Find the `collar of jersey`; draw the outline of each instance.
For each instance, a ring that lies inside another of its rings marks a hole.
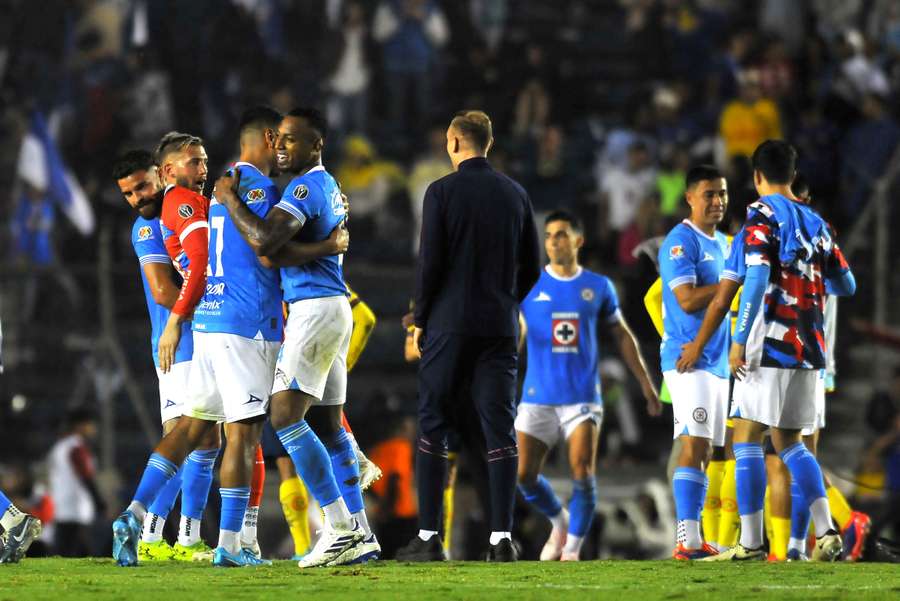
[[[553,272],[549,265],[545,266],[545,271],[553,278],[559,281],[572,281],[578,278],[583,272],[583,267],[581,266],[578,267],[574,275],[567,277],[559,276]]]
[[[163,196],[164,196],[172,189],[177,186],[174,184],[167,184],[164,189]]]
[[[239,161],[234,163],[234,167],[245,167],[243,166],[249,167],[255,170],[261,175],[263,175],[261,171],[254,165],[248,162],[243,161]]]
[[[320,164],[319,164],[307,171],[304,175],[310,174],[315,172],[318,171],[325,171],[324,165]]]
[[[689,226],[698,234],[709,240],[713,241],[717,241],[715,235],[711,236],[708,235],[700,229],[688,219],[685,219],[681,222]]]

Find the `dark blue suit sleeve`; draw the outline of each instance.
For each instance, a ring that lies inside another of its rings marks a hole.
[[[435,184],[433,182],[426,190],[423,206],[423,213],[419,255],[417,266],[414,314],[414,322],[417,327],[424,328],[435,298],[439,290],[444,270],[444,260],[447,252],[445,229],[441,212],[440,201]]]
[[[536,283],[540,276],[540,252],[533,210],[530,199],[525,195],[525,214],[519,252],[519,261],[517,277],[517,295],[519,303],[523,301]]]

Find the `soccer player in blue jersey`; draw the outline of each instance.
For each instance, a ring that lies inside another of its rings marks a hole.
[[[724,216],[728,201],[726,180],[714,166],[700,165],[692,168],[687,172],[685,197],[690,207],[690,217],[674,227],[664,239],[658,254],[663,290],[663,335],[660,350],[662,371],[672,398],[675,437],[680,439],[681,447],[673,477],[673,486],[677,521],[677,538],[673,556],[677,560],[689,560],[715,555],[717,550],[704,542],[700,525],[700,513],[704,505],[707,482],[705,473],[712,446],[724,446],[728,395],[727,347],[729,338],[728,321],[721,322],[692,371],[682,373],[675,368],[682,346],[694,338],[702,322],[705,310],[716,291],[728,249],[728,240],[716,228]]]
[[[524,497],[551,521],[553,529],[541,553],[541,560],[578,560],[583,541],[591,526],[596,502],[595,461],[603,412],[598,364],[600,355],[598,331],[602,325],[608,328],[622,357],[639,383],[651,416],[662,412],[657,390],[648,373],[637,343],[619,309],[615,287],[606,276],[583,269],[578,263],[578,252],[585,241],[577,217],[563,211],[555,211],[545,221],[545,248],[550,261],[521,306],[528,361],[522,397],[515,423],[519,446],[518,483]],[[548,453],[561,436],[568,441],[573,490],[568,510],[564,509],[547,480],[540,473]]]
[[[796,151],[786,142],[769,140],[758,146],[752,158],[754,183],[761,198],[749,206],[746,223],[736,239],[723,280],[744,279],[737,326],[729,355],[729,367],[736,380],[734,398],[736,472],[741,531],[739,544],[709,560],[763,559],[763,506],[766,482],[762,445],[764,430],[770,428],[772,442],[799,487],[815,521],[816,541],[812,559],[833,560],[841,553],[841,537],[833,526],[821,469],[816,460],[800,440],[801,430],[815,425],[815,388],[819,369],[825,368],[824,311],[826,291],[841,297],[855,292],[855,279],[822,217],[795,197],[790,187],[795,175]],[[717,310],[708,314],[694,344],[686,346],[678,368],[688,369],[703,341],[699,339],[713,329],[724,299],[719,296],[736,289],[736,282],[724,285],[714,300]]]
[[[341,423],[342,406],[346,398],[346,361],[353,320],[342,273],[342,256],[329,256],[304,265],[281,268],[283,298],[290,306],[283,346],[278,358],[271,402],[271,422],[298,471],[325,513],[326,528],[316,545],[299,563],[301,568],[364,561],[377,556],[381,549],[368,526],[359,485],[359,471],[353,446]],[[293,238],[311,242],[324,240],[345,218],[345,209],[337,183],[322,165],[321,158],[328,127],[324,116],[315,109],[293,109],[280,124],[277,147],[278,168],[297,175],[285,189],[280,201],[264,220],[225,191],[239,184],[239,174],[218,179],[216,186],[224,191],[221,198],[241,235],[259,255],[274,254]]]
[[[159,368],[158,341],[180,292],[180,279],[163,243],[159,220],[162,201],[162,190],[153,153],[142,150],[131,150],[119,157],[113,166],[113,175],[125,199],[138,214],[132,229],[132,243],[141,268],[141,274],[151,325],[151,349],[159,381],[160,411],[164,436],[172,431],[183,411],[193,352],[193,341],[189,322],[185,322],[171,369],[165,373]],[[143,530],[138,548],[138,557],[142,560],[179,560],[211,559],[211,551],[201,539],[199,529],[212,481],[212,468],[218,454],[220,443],[218,431],[210,431],[149,506],[143,522]],[[182,515],[177,542],[173,549],[162,537],[163,527],[180,490],[182,494]]]

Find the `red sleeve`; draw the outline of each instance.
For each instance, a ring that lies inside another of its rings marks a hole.
[[[179,297],[172,309],[173,313],[182,316],[190,316],[202,297],[205,290],[206,278],[206,269],[208,261],[208,200],[201,195],[182,189],[172,192],[164,204],[163,217],[165,225],[175,233],[188,260],[188,267],[182,271],[183,281]],[[180,192],[176,196],[174,192]]]
[[[89,452],[84,446],[79,445],[72,448],[69,458],[76,473],[82,480],[91,480],[94,476],[94,466]]]

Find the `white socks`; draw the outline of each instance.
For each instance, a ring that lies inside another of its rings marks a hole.
[[[372,531],[368,521],[365,509],[351,515],[355,518],[364,532],[367,539],[372,535]]]
[[[703,542],[700,530],[700,522],[697,520],[678,520],[677,537],[678,542],[688,549],[698,549],[703,546]]]
[[[804,555],[806,555],[806,547],[807,547],[805,539],[799,539],[791,537],[789,540],[788,551],[795,550]]]
[[[218,547],[224,548],[228,553],[235,554],[239,553],[241,549],[240,532],[236,532],[223,529],[220,529],[219,536]]]
[[[810,511],[814,524],[816,537],[818,538],[824,535],[833,528],[829,503],[827,497],[820,497],[812,502],[810,506]]]
[[[584,541],[584,537],[577,536],[570,533],[567,534],[566,542],[563,548],[563,553],[568,554],[573,554],[577,557],[580,551]]]
[[[184,546],[188,547],[193,545],[200,541],[200,521],[182,515],[179,528],[178,543]]]
[[[568,527],[567,521],[565,517],[565,513],[562,509],[558,514],[549,518],[554,529],[562,531],[566,531]]]
[[[252,547],[257,540],[257,530],[259,506],[248,506],[246,511],[242,528],[240,535],[241,543],[245,546]]]
[[[133,500],[126,509],[129,511],[131,511],[138,521],[142,523],[147,515],[147,508],[142,504],[137,501]]]
[[[144,519],[143,524],[142,534],[141,538],[142,542],[151,543],[157,542],[162,539],[163,531],[166,522],[166,518],[153,513],[147,513]]]
[[[0,526],[4,531],[8,531],[12,528],[18,525],[21,521],[25,519],[26,515],[14,505],[10,504],[9,506],[0,517]]]
[[[330,529],[351,529],[353,524],[353,519],[343,499],[339,497],[338,499],[323,508],[326,524]]]
[[[754,513],[740,516],[741,527],[740,534],[740,544],[746,549],[752,550],[762,547],[762,536],[764,524],[763,519],[763,509]]]

